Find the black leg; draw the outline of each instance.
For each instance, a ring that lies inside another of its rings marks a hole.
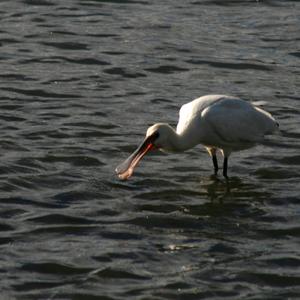
[[[223,168],[223,176],[227,179],[228,178],[227,173],[228,162],[228,158],[226,157],[224,157]]]
[[[217,157],[214,153],[214,155],[212,155],[212,159],[214,167],[214,171],[215,175],[217,175],[218,169],[218,164]]]

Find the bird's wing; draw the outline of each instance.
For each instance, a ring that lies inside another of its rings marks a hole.
[[[231,100],[221,101],[213,105],[206,108],[201,114],[201,118],[205,125],[209,127],[216,136],[225,143],[255,143],[261,141],[266,133],[270,121],[269,116],[263,113],[249,103],[241,100],[233,99]]]
[[[194,113],[189,104],[189,103],[182,106],[179,112],[179,118],[176,130],[176,132],[180,134],[181,133],[185,131],[188,127],[191,119],[194,117]]]
[[[190,127],[195,125],[195,120],[197,124],[197,118],[201,113],[204,109],[225,98],[228,98],[228,96],[220,95],[206,95],[208,96],[203,96],[183,105],[180,110],[179,113],[179,120],[178,122],[176,131],[180,134],[188,130],[189,130]]]

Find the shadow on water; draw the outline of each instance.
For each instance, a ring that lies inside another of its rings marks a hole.
[[[201,230],[203,223],[207,217],[214,217],[227,218],[232,221],[241,216],[259,216],[264,214],[263,205],[264,201],[272,197],[272,193],[255,181],[248,182],[248,178],[244,180],[237,177],[232,177],[228,181],[214,176],[202,177],[200,181],[188,184],[176,184],[172,185],[166,180],[158,187],[153,185],[149,186],[151,179],[147,179],[148,188],[135,190],[136,194],[131,200],[131,214],[134,216],[125,222],[147,228],[176,228],[182,230]],[[156,185],[160,181],[155,181]]]
[[[231,201],[243,199],[249,199],[249,200],[267,197],[270,196],[268,191],[262,192],[259,184],[255,184],[250,181],[244,180],[238,177],[232,177],[228,179],[219,178],[213,175],[209,179],[205,179],[201,181],[201,185],[200,189],[205,191],[208,199],[212,202],[217,202],[221,203],[227,201]]]
[[[272,197],[272,193],[267,189],[262,187],[260,184],[235,177],[231,177],[228,181],[223,179],[217,178],[214,176],[202,178],[198,188],[198,192],[192,200],[184,204],[184,213],[192,216],[205,217],[209,216],[220,217],[226,217],[234,218],[238,215],[249,214],[249,215],[256,214],[257,216],[263,214],[263,211],[259,209],[264,201]]]

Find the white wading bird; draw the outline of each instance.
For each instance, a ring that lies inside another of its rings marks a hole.
[[[196,99],[182,106],[179,114],[180,116],[176,131],[168,124],[164,123],[158,123],[148,128],[145,139],[135,152],[116,168],[116,172],[120,179],[128,179],[132,174],[134,169],[145,154],[152,149],[157,149],[169,152],[180,152],[191,148],[198,144],[204,145],[212,158],[215,174],[217,174],[218,166],[216,151],[220,150],[224,158],[223,167],[223,176],[227,179],[227,174],[228,158],[232,152],[247,149],[254,146],[258,143],[263,142],[265,136],[277,130],[278,124],[271,114],[252,104],[238,98],[222,95],[208,95]]]

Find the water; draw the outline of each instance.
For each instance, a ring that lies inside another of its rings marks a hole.
[[[300,3],[296,1],[215,1],[211,0],[175,1],[156,1],[138,0],[116,1],[78,0],[74,1],[22,0],[0,2],[0,42],[1,56],[0,93],[1,125],[0,138],[1,166],[0,189],[1,299],[256,299],[300,299],[300,224],[299,179],[300,175],[299,86],[299,15]],[[202,94],[223,93],[241,97],[250,101],[268,101],[266,109],[274,115],[280,124],[282,135],[273,137],[269,145],[234,154],[229,161],[230,187],[212,177],[212,163],[202,146],[178,155],[153,154],[145,158],[130,181],[118,181],[113,169],[139,145],[148,126],[161,120],[176,126],[179,107]]]

